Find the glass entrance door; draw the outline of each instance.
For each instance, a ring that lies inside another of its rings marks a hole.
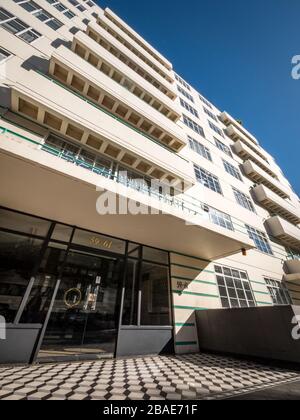
[[[121,282],[121,275],[123,271],[123,258],[107,255],[96,255],[73,249],[68,253],[67,262],[64,268],[60,285],[39,356],[40,359],[47,358],[54,358],[62,356],[70,357],[79,355],[114,356],[118,329]]]

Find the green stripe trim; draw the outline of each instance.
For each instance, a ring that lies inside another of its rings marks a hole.
[[[216,285],[216,282],[200,280],[196,280],[191,278],[180,276],[171,276],[172,279],[177,280],[189,281],[195,283],[200,283],[205,284]]]
[[[193,345],[197,346],[199,344],[195,341],[190,341],[192,342],[177,342],[175,343],[177,347],[178,346],[193,346]]]
[[[173,307],[174,309],[183,310],[200,310],[204,311],[209,309],[208,308],[200,307],[183,306],[178,305],[174,305]]]
[[[195,327],[195,323],[175,323],[175,326],[178,327]]]
[[[200,293],[186,291],[176,290],[172,290],[172,293],[182,295],[188,295],[204,297],[217,298],[219,298],[219,295],[215,295]]]

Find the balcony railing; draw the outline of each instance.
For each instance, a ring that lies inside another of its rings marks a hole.
[[[77,155],[73,155],[69,152],[65,152],[43,142],[36,141],[0,125],[0,139],[21,140],[27,142],[28,144],[35,145],[37,149],[46,152],[71,164],[75,165],[92,172],[97,175],[107,178],[134,190],[158,200],[161,204],[166,204],[189,215],[201,217],[201,218],[230,231],[242,233],[248,236],[246,228],[238,219],[233,218],[227,214],[212,207],[191,196],[185,195],[185,198],[178,198],[175,194],[178,193],[182,194],[182,191],[175,191],[174,195],[164,194],[160,193],[158,188],[152,188],[142,179],[130,179],[124,175],[124,170],[118,172],[107,169],[96,164],[96,160],[92,165]],[[133,173],[130,169],[128,173]],[[90,149],[87,150],[91,153]]]

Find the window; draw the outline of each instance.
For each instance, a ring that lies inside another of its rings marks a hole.
[[[205,204],[201,205],[205,213],[203,214],[207,214],[209,219],[212,223],[232,231],[234,231],[234,229],[233,224],[231,218],[228,214],[224,213]]]
[[[177,88],[180,93],[192,102],[194,103],[194,99],[193,99],[192,95],[191,95],[186,91],[178,85],[177,84]]]
[[[232,153],[229,147],[223,143],[219,140],[215,138],[214,137],[215,143],[218,149],[225,153],[227,155],[231,157],[233,157]]]
[[[218,178],[209,172],[202,168],[194,164],[194,168],[197,181],[206,187],[222,195],[222,191],[220,183]]]
[[[264,278],[265,281],[274,305],[291,305],[292,301],[287,288],[286,287],[282,282],[268,278]]]
[[[63,26],[63,24],[49,13],[38,5],[38,4],[31,0],[13,0],[26,10],[36,17],[41,21],[53,29],[56,30]]]
[[[253,204],[250,198],[245,194],[238,190],[234,188],[233,187],[233,192],[236,200],[238,204],[247,209],[255,213],[255,209]]]
[[[233,165],[228,162],[224,160],[223,159],[223,164],[226,172],[234,177],[239,180],[243,182],[242,177],[238,169],[233,166]]]
[[[176,74],[175,75],[175,79],[180,83],[188,90],[190,91],[191,89],[189,85],[180,77]]]
[[[210,128],[215,132],[221,136],[224,137],[224,135],[223,131],[210,121],[208,121]]]
[[[140,246],[130,242],[128,252],[128,264],[126,278],[124,303],[123,318],[123,325],[166,326],[171,325],[169,278],[168,254],[167,252]]]
[[[1,63],[11,56],[12,56],[12,54],[6,50],[0,47],[0,63]]]
[[[203,96],[199,94],[199,97],[202,102],[211,109],[213,108],[209,101],[206,100]]]
[[[184,108],[192,114],[198,118],[199,118],[199,115],[196,109],[194,108],[181,98],[180,97],[180,102],[182,107]]]
[[[205,158],[210,161],[212,161],[212,157],[209,149],[194,139],[192,137],[188,136],[189,145],[192,150],[201,156]]]
[[[58,11],[63,13],[67,18],[71,19],[75,17],[76,16],[71,10],[66,7],[60,2],[56,0],[46,0],[49,4],[53,5]]]
[[[239,308],[252,307],[256,306],[254,297],[248,277],[247,273],[244,271],[228,268],[223,266],[215,265],[215,271],[220,295],[223,308]]]
[[[31,43],[42,36],[41,34],[22,21],[11,14],[1,7],[0,8],[0,25],[7,30],[25,41]]]
[[[216,121],[218,121],[217,117],[210,111],[205,107],[203,107],[205,113],[211,118]]]
[[[184,124],[190,128],[198,134],[205,138],[205,134],[203,128],[198,124],[192,120],[188,117],[184,115],[183,114],[183,118]]]
[[[273,255],[273,253],[269,242],[265,233],[258,230],[246,224],[246,228],[248,232],[249,237],[253,240],[258,250],[259,250],[264,253],[271,255]]]

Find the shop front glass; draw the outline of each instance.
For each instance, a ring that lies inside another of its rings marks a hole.
[[[119,327],[126,326],[172,326],[171,320],[169,276],[169,252],[162,251],[89,231],[0,208],[0,313],[9,323],[38,324],[44,327],[41,333],[41,346],[38,356],[40,360],[52,359],[57,357],[70,358],[81,356],[113,357],[115,353]],[[123,308],[122,317],[119,311]]]

